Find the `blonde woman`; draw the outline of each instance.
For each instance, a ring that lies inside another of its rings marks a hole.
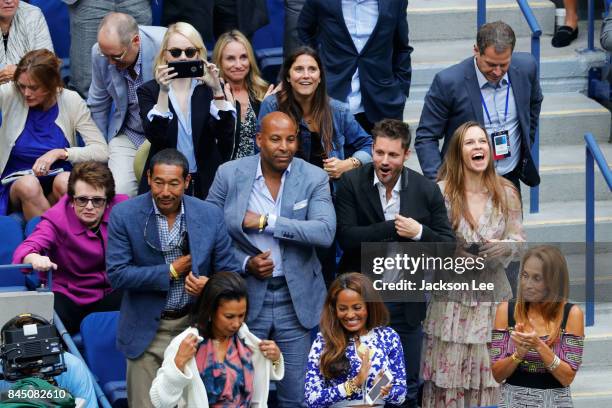
[[[205,198],[212,182],[218,166],[230,158],[233,143],[232,139],[235,123],[233,113],[233,101],[227,101],[219,79],[217,66],[206,61],[207,52],[200,34],[188,23],[178,22],[169,26],[154,63],[154,79],[142,85],[137,92],[144,132],[151,145],[145,168],[153,155],[166,148],[175,148],[187,157],[192,181],[187,193],[200,198]],[[204,76],[200,78],[176,78],[177,73],[167,64],[171,62],[203,60],[204,66]],[[139,193],[148,191],[147,178],[142,176]]]
[[[213,61],[220,70],[220,74],[224,81],[229,85],[232,96],[235,102],[238,120],[234,135],[234,145],[232,153],[232,159],[253,155],[255,151],[254,141],[257,130],[257,119],[261,103],[265,97],[276,92],[274,85],[270,85],[262,78],[256,62],[252,46],[246,37],[239,30],[232,30],[221,35],[216,42],[213,54]]]

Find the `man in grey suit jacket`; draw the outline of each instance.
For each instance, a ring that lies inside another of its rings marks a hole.
[[[541,105],[543,98],[535,59],[528,53],[514,53],[515,35],[511,27],[500,21],[484,24],[479,30],[473,56],[438,73],[428,91],[416,134],[415,147],[423,174],[434,181],[455,129],[469,120],[476,121],[483,125],[499,149],[495,164],[497,172],[513,182],[520,192],[519,179],[529,186],[539,185],[540,179],[531,155],[531,150],[538,124]],[[442,151],[438,146],[439,139],[443,139]]]
[[[102,21],[98,30],[98,42],[92,47],[92,79],[87,100],[93,119],[109,143],[109,167],[114,176],[117,192],[132,196],[136,195],[138,187],[133,167],[134,158],[137,150],[145,140],[136,93],[138,87],[153,78],[153,61],[158,52],[166,29],[161,27],[138,26],[134,18],[124,13],[109,13]],[[114,110],[110,109],[114,103]]]
[[[257,337],[274,339],[282,351],[286,367],[285,376],[277,388],[279,407],[303,407],[305,371],[310,344],[310,330],[318,324],[326,291],[315,247],[329,247],[334,239],[336,220],[330,192],[329,178],[324,171],[298,158],[293,158],[298,146],[297,126],[291,118],[280,112],[273,112],[264,117],[256,140],[260,154],[225,163],[218,170],[207,200],[222,208],[229,233],[232,238],[235,254],[246,270],[249,293],[249,312],[247,320],[250,329]]]

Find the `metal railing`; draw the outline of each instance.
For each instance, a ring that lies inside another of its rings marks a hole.
[[[585,243],[586,247],[585,274],[586,326],[594,326],[595,290],[595,194],[595,163],[597,164],[611,192],[612,190],[612,172],[597,142],[591,133],[584,134],[586,158],[585,181],[586,195],[585,201],[586,205],[586,239]]]
[[[527,0],[517,0],[517,3],[531,31],[531,53],[535,60],[537,65],[537,75],[540,76],[540,38],[542,34],[541,28]],[[530,213],[539,213],[539,187],[535,186],[530,189]],[[477,29],[481,27],[486,21],[486,0],[477,0]],[[536,168],[539,172],[539,123],[537,124],[535,138],[531,153]]]
[[[69,352],[79,359],[87,366],[87,364],[65,327],[63,323],[55,311],[54,312],[53,323],[54,323]],[[88,367],[87,367],[93,383],[95,394],[101,408],[112,408],[112,406],[98,383]],[[0,273],[7,270],[18,269],[27,269],[31,270],[33,269],[31,264],[9,264],[7,265],[0,265]],[[52,275],[50,271],[47,275],[47,285],[46,286],[36,290],[45,291],[50,291],[52,287]]]

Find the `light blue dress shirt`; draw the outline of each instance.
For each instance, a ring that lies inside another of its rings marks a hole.
[[[168,95],[170,100],[175,109],[178,121],[177,146],[177,150],[186,156],[189,166],[189,173],[193,173],[197,172],[197,165],[194,151],[191,118],[191,110],[192,112],[191,100],[194,90],[198,82],[192,79],[187,100],[187,109],[186,116],[181,109],[173,89],[171,86]]]
[[[489,135],[500,130],[508,130],[509,134],[509,143],[510,157],[494,161],[495,169],[500,176],[508,173],[515,169],[519,161],[520,157],[521,139],[518,115],[515,101],[512,90],[512,84],[508,87],[509,78],[507,71],[498,84],[493,84],[489,82],[478,68],[474,59],[476,73],[480,90],[487,107],[491,120],[490,122],[484,107],[482,107],[485,127]],[[504,122],[505,112],[505,103],[508,94],[508,107],[507,118]]]
[[[285,177],[290,173],[291,163],[281,178],[281,184],[276,201],[272,197],[267,186],[262,172],[260,159],[258,163],[257,171],[255,179],[248,203],[248,210],[258,214],[268,214],[268,224],[263,233],[259,233],[255,231],[249,231],[248,234],[250,239],[255,246],[263,252],[271,249],[271,257],[274,264],[273,277],[284,276],[282,265],[282,256],[279,241],[274,236],[274,231],[277,217],[280,216]],[[247,257],[242,266],[246,266]]]
[[[360,54],[376,25],[378,18],[378,0],[342,0],[342,10],[346,26],[356,48]],[[359,69],[357,68],[351,80],[351,91],[347,98],[350,110],[352,114],[364,112],[360,89],[359,74]]]

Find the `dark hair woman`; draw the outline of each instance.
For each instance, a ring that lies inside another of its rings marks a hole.
[[[259,115],[259,123],[270,111],[281,111],[292,117],[299,126],[299,148],[297,156],[325,170],[332,179],[337,179],[346,171],[372,161],[371,153],[372,139],[355,120],[347,105],[331,98],[327,95],[325,73],[322,63],[316,51],[309,47],[301,47],[285,58],[281,72],[281,89],[274,95],[269,96],[263,101]]]
[[[570,386],[581,364],[584,338],[584,320],[582,311],[579,307],[568,302],[569,286],[569,274],[565,258],[558,248],[550,246],[539,246],[531,249],[524,255],[519,280],[518,296],[516,302],[505,302],[499,305],[495,319],[495,328],[490,348],[493,376],[499,383],[503,382],[501,399],[498,406],[502,408],[514,407],[518,395],[522,404],[547,408],[572,406]]]
[[[63,197],[52,207],[43,214],[35,229],[15,251],[13,255],[13,263],[31,263],[36,271],[43,271],[53,270],[52,290],[54,294],[54,307],[69,332],[73,334],[79,331],[81,321],[90,313],[115,310],[119,310],[121,299],[121,292],[113,291],[106,276],[105,251],[107,244],[107,228],[111,210],[117,204],[128,199],[127,195],[115,195],[115,186],[112,174],[106,164],[97,162],[78,163],[72,170],[68,182],[68,194]]]
[[[284,375],[284,365],[281,352],[277,345],[271,340],[261,340],[252,334],[244,322],[248,308],[246,283],[239,274],[228,272],[217,272],[207,282],[202,293],[195,327],[190,327],[173,339],[165,352],[165,357],[150,390],[151,399],[155,408],[176,406],[193,408],[206,407],[246,407],[251,406],[266,407],[270,380],[281,380]]]
[[[62,169],[69,171],[74,163],[90,160],[107,162],[108,156],[107,143],[92,119],[88,107],[77,93],[63,88],[60,73],[60,60],[50,51],[44,49],[29,52],[19,61],[12,82],[0,86],[0,108],[3,120],[0,130],[0,174],[3,179],[15,173],[30,170],[32,174],[24,175],[9,183],[0,185],[0,215],[6,215],[10,210],[23,211],[26,220],[40,215],[66,193],[69,172],[54,174]],[[76,132],[80,134],[85,146],[80,147]]]
[[[345,401],[352,401],[356,404],[365,404],[364,391],[370,389],[376,380],[385,372],[392,377],[392,381],[382,388],[380,397],[373,403],[379,407],[387,403],[400,405],[404,401],[406,390],[404,359],[400,339],[397,333],[387,325],[389,320],[388,312],[378,293],[373,288],[372,283],[366,276],[359,273],[347,273],[339,276],[330,286],[321,316],[320,331],[311,348],[306,376],[305,395],[308,406],[313,407],[334,406],[338,404],[349,406]]]

